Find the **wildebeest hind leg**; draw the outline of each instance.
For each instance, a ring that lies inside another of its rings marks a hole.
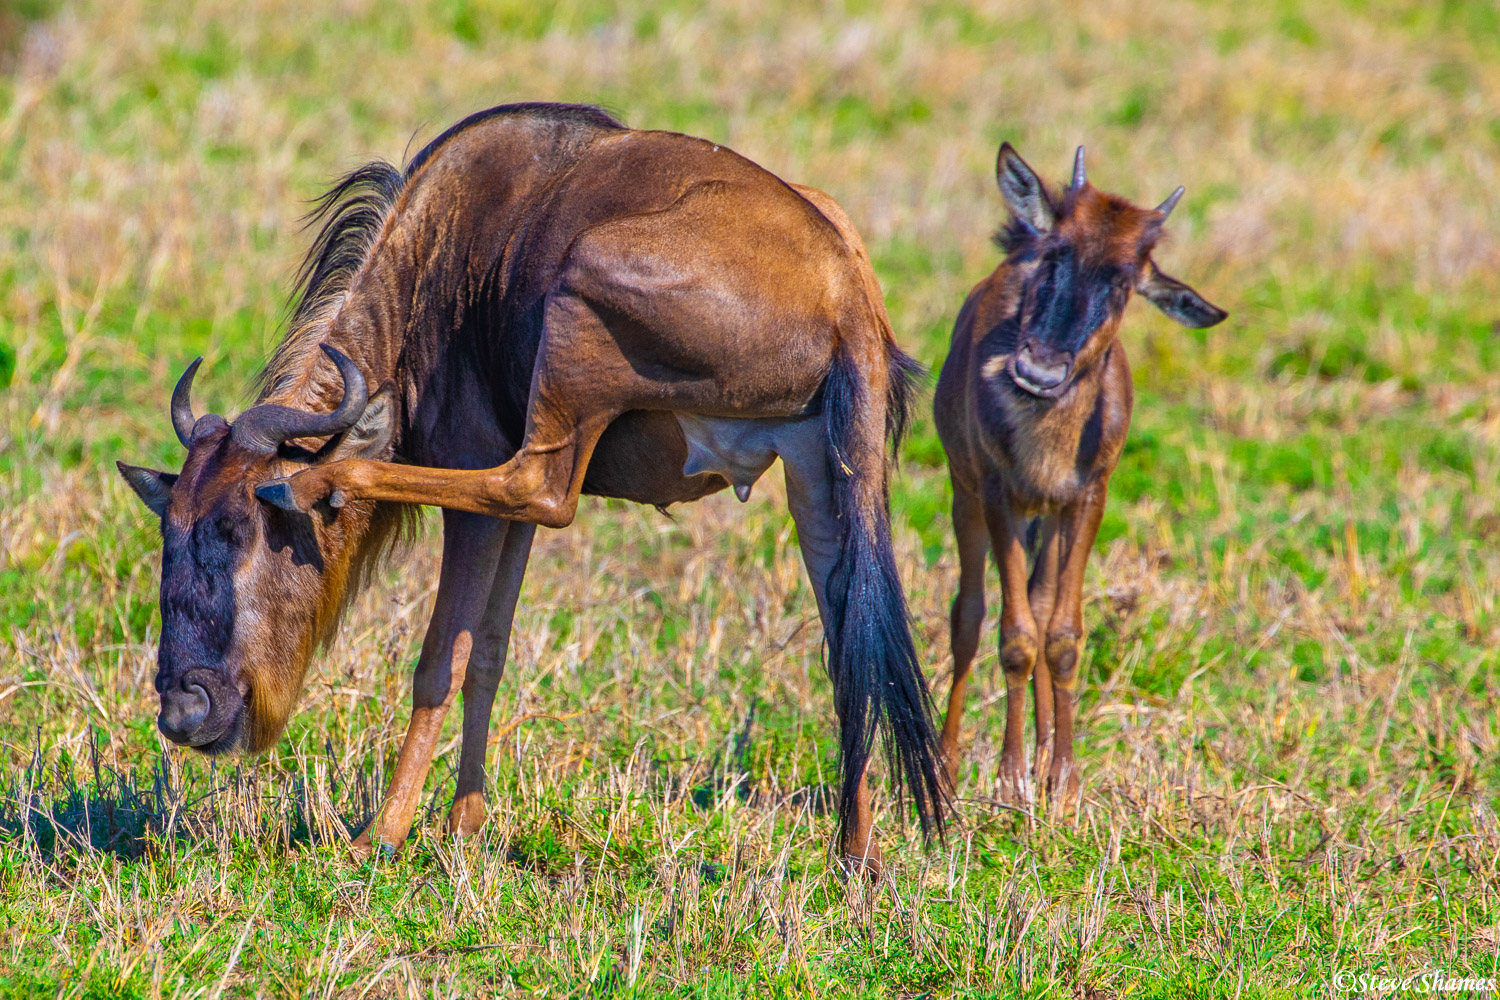
[[[812,420],[789,426],[780,433],[776,448],[783,462],[789,506],[797,527],[799,543],[826,632],[832,632],[827,587],[829,579],[840,558],[843,546],[843,531],[837,517],[827,453],[827,433],[822,420]],[[883,867],[883,853],[874,833],[867,772],[861,776],[855,815],[848,820],[844,840],[839,846],[845,867],[852,870],[863,869],[869,876],[878,877]]]
[[[959,588],[950,612],[950,643],[954,664],[946,716],[941,736],[944,764],[950,786],[956,786],[958,769],[962,754],[960,747],[961,723],[969,674],[978,649],[982,623],[985,616],[985,573],[990,544],[985,523],[982,499],[955,480],[952,513],[953,526],[959,555]]]

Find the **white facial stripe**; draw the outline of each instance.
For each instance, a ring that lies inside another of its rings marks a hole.
[[[988,379],[994,379],[1005,373],[1011,357],[1009,354],[992,355],[981,365],[981,375]]]

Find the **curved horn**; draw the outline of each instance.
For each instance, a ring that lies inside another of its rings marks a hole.
[[[1085,147],[1081,145],[1076,150],[1071,186],[1074,191],[1080,190],[1087,182],[1085,167]]]
[[[1169,216],[1182,197],[1185,191],[1185,187],[1179,186],[1157,207],[1156,211],[1161,217],[1163,221]]]
[[[171,419],[177,437],[184,447],[190,447],[192,432],[196,419],[192,411],[190,396],[195,375],[203,359],[201,355],[191,363],[180,377],[172,393],[170,408]]]
[[[250,449],[265,452],[274,452],[282,442],[301,437],[323,437],[339,433],[354,425],[364,412],[368,401],[366,381],[356,365],[340,351],[325,343],[319,346],[332,359],[344,382],[343,398],[332,413],[315,413],[276,404],[261,404],[242,413],[233,423],[231,433],[237,444]]]

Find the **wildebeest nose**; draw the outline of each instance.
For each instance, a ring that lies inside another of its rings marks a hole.
[[[1053,350],[1031,342],[1020,346],[1015,358],[1015,372],[1024,389],[1049,390],[1057,387],[1067,378],[1072,364],[1072,354]]]
[[[158,728],[169,740],[181,745],[188,745],[209,715],[212,705],[210,697],[204,687],[198,684],[190,684],[184,688],[165,691],[161,696],[161,706],[158,718]]]

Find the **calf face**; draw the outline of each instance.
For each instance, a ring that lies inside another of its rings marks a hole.
[[[1227,315],[1188,286],[1160,271],[1151,256],[1181,189],[1155,209],[1140,209],[1122,198],[1098,190],[1088,182],[1083,167],[1083,149],[1078,150],[1073,179],[1060,197],[1051,192],[1008,143],[1000,147],[996,179],[1015,220],[997,238],[1006,255],[1007,293],[1016,306],[1011,331],[999,353],[986,360],[986,370],[1004,371],[1018,392],[1045,400],[1059,397],[1109,351],[1131,293],[1136,290],[1177,321],[1196,328],[1218,324]]]

